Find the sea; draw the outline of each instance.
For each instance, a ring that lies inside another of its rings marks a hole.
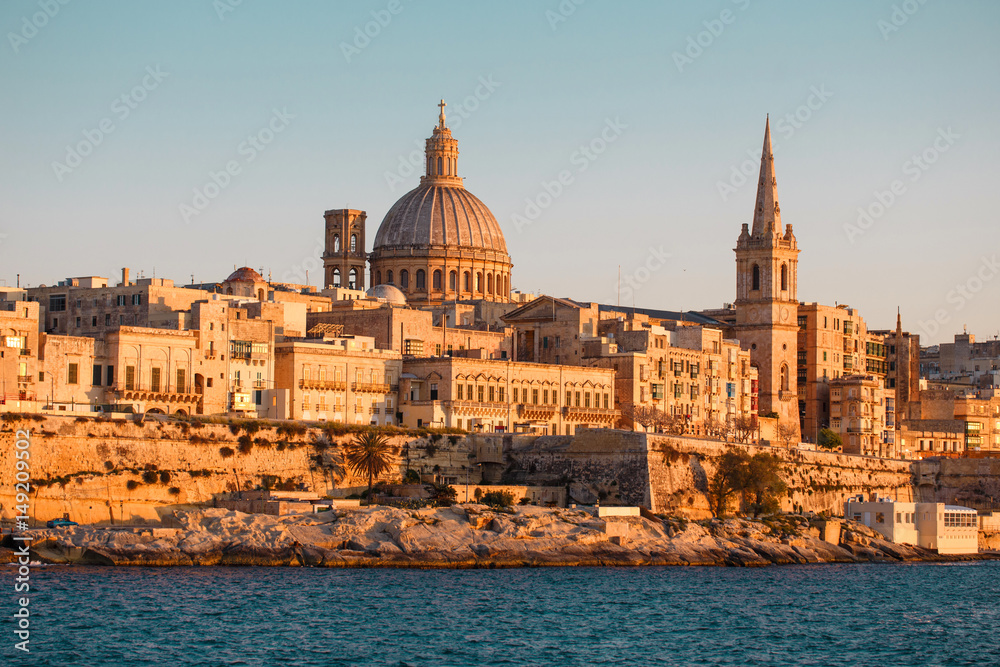
[[[229,567],[157,568],[46,566],[31,568],[29,654],[16,649],[10,613],[5,613],[0,665],[174,666],[507,665],[728,665],[911,666],[1000,665],[1000,562],[781,566],[749,569],[717,567],[563,568],[483,570],[334,569]],[[0,568],[9,594],[3,596],[7,612],[15,610],[14,568]]]

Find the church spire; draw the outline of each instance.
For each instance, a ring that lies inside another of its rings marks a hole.
[[[446,117],[443,109],[448,105],[442,99],[438,105],[439,111],[438,123],[434,128],[431,137],[426,140],[425,144],[426,166],[425,176],[421,177],[421,185],[428,184],[456,187],[462,187],[462,178],[457,176],[457,158],[459,154],[456,140],[451,136],[451,131],[446,125]]]
[[[766,235],[772,236],[781,233],[780,209],[778,201],[774,162],[770,133],[769,120],[769,115],[766,121],[764,140],[762,151],[761,164],[752,228],[752,237],[760,237]]]

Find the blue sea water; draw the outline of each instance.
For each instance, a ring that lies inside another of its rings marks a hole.
[[[716,568],[556,568],[470,571],[340,570],[285,568],[150,568],[42,567],[32,570],[30,655],[13,650],[13,593],[4,595],[2,665],[191,665],[386,665],[874,665],[1000,665],[1000,604],[1000,561],[950,564],[889,564],[789,566],[758,569]],[[4,585],[13,590],[13,569],[3,568]]]

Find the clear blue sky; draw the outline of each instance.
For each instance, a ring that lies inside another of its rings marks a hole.
[[[732,301],[735,291],[733,248],[742,223],[750,222],[765,114],[771,114],[783,222],[793,224],[800,243],[799,299],[857,306],[872,327],[892,327],[900,305],[906,327],[930,342],[948,340],[965,325],[982,339],[1000,331],[1000,287],[998,206],[1000,2],[887,1],[812,2],[747,0],[688,3],[584,1],[564,18],[557,0],[534,2],[343,2],[242,0],[103,1],[9,0],[0,7],[2,99],[0,141],[0,280],[35,285],[79,275],[116,276],[122,266],[180,282],[218,280],[244,262],[282,279],[321,281],[318,258],[325,209],[362,208],[369,214],[368,246],[391,203],[418,183],[416,174],[389,184],[400,163],[433,129],[439,97],[447,101],[458,141],[465,185],[491,208],[506,233],[515,289],[614,303],[618,271],[637,281],[621,301],[643,307],[699,310]],[[232,160],[240,172],[188,223],[179,209]],[[609,121],[620,124],[600,155],[585,159],[578,149],[598,139]],[[101,142],[67,172],[67,149],[99,134]],[[242,142],[270,125],[282,129],[259,151]],[[550,202],[540,194],[565,169],[573,180]],[[528,226],[513,222],[538,198],[546,206]],[[741,187],[731,174],[748,158],[752,174]],[[893,202],[881,210],[877,195],[899,180]],[[878,213],[865,228],[858,226],[859,207]],[[934,164],[909,162],[925,152]],[[367,27],[373,38],[355,39]]]

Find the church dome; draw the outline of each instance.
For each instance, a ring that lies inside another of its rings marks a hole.
[[[264,282],[264,280],[258,272],[249,267],[242,267],[233,272],[226,280],[225,282]]]
[[[392,285],[382,284],[371,287],[366,293],[366,297],[371,298],[384,300],[388,303],[394,305],[406,305],[406,298],[402,291]]]
[[[504,236],[496,219],[483,202],[463,187],[431,183],[424,183],[399,199],[386,215],[374,239],[374,249],[388,248],[441,246],[481,249],[501,253],[507,252]]]
[[[425,146],[426,165],[419,186],[402,196],[386,214],[374,238],[373,251],[369,256],[372,285],[389,284],[404,292],[408,305],[419,307],[459,300],[509,301],[511,264],[502,230],[495,217],[481,200],[466,190],[457,169],[458,143],[445,123],[443,100],[438,122]]]

